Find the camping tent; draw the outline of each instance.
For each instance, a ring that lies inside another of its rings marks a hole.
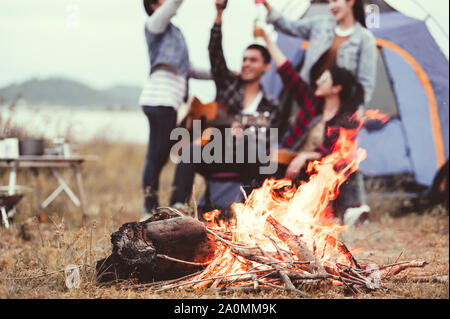
[[[421,20],[425,22],[431,34],[438,44],[447,58],[449,58],[449,2],[446,0],[386,0],[386,2],[396,10],[408,16]]]
[[[381,176],[399,174],[412,174],[419,185],[431,186],[435,175],[448,159],[449,111],[449,62],[429,31],[425,22],[405,15],[397,11],[381,0],[373,0],[368,2],[378,4],[381,12],[379,27],[371,29],[377,39],[379,51],[377,82],[373,98],[367,108],[376,109],[390,116],[390,120],[377,130],[362,129],[359,135],[360,146],[367,151],[367,159],[361,163],[360,170],[367,176]],[[302,59],[307,43],[304,39],[292,37],[279,33],[277,42],[282,49],[294,64],[299,64]],[[282,85],[274,67],[264,78],[264,86],[273,96],[280,96]],[[326,4],[313,4],[306,13],[305,16],[329,12]],[[280,98],[282,103],[290,99]]]

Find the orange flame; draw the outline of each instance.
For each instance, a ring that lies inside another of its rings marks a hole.
[[[339,138],[331,154],[318,161],[311,162],[307,168],[307,172],[311,174],[308,182],[302,182],[298,188],[293,186],[291,180],[285,179],[279,180],[267,179],[259,189],[255,189],[244,203],[235,203],[232,207],[235,213],[235,219],[230,226],[223,223],[217,224],[213,220],[221,213],[217,210],[204,214],[205,219],[209,222],[212,229],[226,230],[232,233],[232,242],[248,246],[259,246],[267,251],[274,250],[270,236],[274,234],[272,228],[266,221],[268,216],[272,216],[298,236],[305,242],[310,250],[324,266],[337,263],[347,264],[351,263],[351,254],[345,246],[337,239],[338,234],[346,228],[334,222],[329,205],[332,200],[336,199],[339,193],[339,188],[351,174],[358,170],[359,163],[366,157],[365,150],[357,149],[356,136],[359,128],[352,130],[340,129]],[[248,265],[242,261],[227,248],[221,247],[215,262],[209,266],[207,272],[212,276],[219,276],[235,274],[249,269]],[[255,263],[252,267],[264,270],[264,265]],[[288,249],[284,243],[278,242],[279,247]]]

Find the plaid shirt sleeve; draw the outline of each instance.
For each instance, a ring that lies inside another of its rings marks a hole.
[[[284,88],[291,93],[298,104],[300,108],[290,133],[285,140],[285,147],[292,147],[296,139],[303,135],[312,119],[320,113],[319,108],[321,104],[321,100],[315,97],[314,93],[310,86],[303,80],[302,80],[289,61],[286,61],[278,70],[280,76],[284,84]]]
[[[313,91],[307,83],[303,81],[294,69],[291,63],[288,61],[278,69],[286,90],[290,91],[301,109],[297,115],[295,122],[287,137],[284,141],[283,146],[289,148],[293,146],[295,140],[302,136],[311,120],[321,112],[320,107],[324,101],[315,96]],[[333,119],[327,123],[326,128],[324,143],[314,150],[323,156],[327,156],[332,153],[338,140],[341,128],[353,130],[360,126],[360,121],[356,115],[348,114],[339,114]]]
[[[211,66],[211,70],[213,78],[216,84],[217,88],[228,88],[232,82],[236,81],[236,76],[228,69],[225,58],[223,53],[222,40],[222,32],[220,24],[214,24],[214,25],[211,31],[210,41],[208,47]]]

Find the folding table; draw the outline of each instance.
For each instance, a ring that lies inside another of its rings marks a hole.
[[[85,206],[85,196],[81,172],[81,168],[85,165],[87,161],[96,160],[97,158],[93,156],[72,156],[68,157],[56,156],[21,156],[17,158],[0,158],[0,168],[5,169],[9,169],[9,176],[8,195],[14,195],[16,191],[17,173],[18,169],[30,169],[33,173],[35,185],[34,186],[36,197],[37,211],[39,217],[41,215],[42,210],[49,206],[62,192],[65,192],[71,200],[81,211],[84,220],[86,215]],[[49,169],[58,183],[58,187],[41,203],[41,190],[39,178],[39,173],[44,169]],[[71,170],[76,180],[76,193],[69,186],[70,180],[64,180],[59,171],[68,169]]]

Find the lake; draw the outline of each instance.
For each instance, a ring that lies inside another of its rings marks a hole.
[[[24,107],[16,107],[14,111],[10,111],[5,106],[0,108],[2,117],[5,121],[9,119],[12,123],[23,128],[30,134],[43,136],[49,139],[64,137],[68,138],[74,142],[84,142],[98,138],[113,142],[116,141],[144,144],[148,142],[149,130],[147,118],[140,108],[129,110],[110,110],[102,108],[72,107]]]

